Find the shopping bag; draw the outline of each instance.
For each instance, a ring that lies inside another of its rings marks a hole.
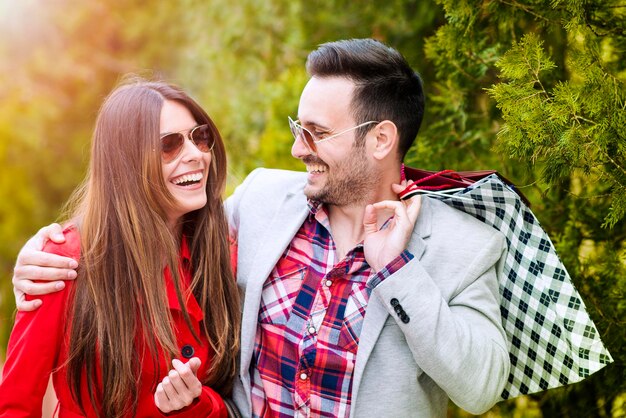
[[[416,182],[400,196],[406,198],[416,193],[426,194],[470,215],[504,233],[508,247],[503,274],[499,287],[501,298],[501,315],[509,346],[511,369],[508,381],[501,395],[503,399],[541,391],[580,381],[613,361],[612,357],[601,341],[598,331],[586,311],[585,305],[558,256],[550,239],[530,209],[525,197],[508,181],[494,171],[462,172],[445,171],[437,173],[405,167],[403,176]]]

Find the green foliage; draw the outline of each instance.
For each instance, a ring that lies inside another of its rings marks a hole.
[[[625,47],[624,15],[626,3],[617,1],[476,1],[454,2],[442,1],[448,20],[426,44],[426,54],[436,63],[438,82],[446,86],[445,92],[455,91],[465,100],[448,103],[442,98],[436,102],[437,112],[446,112],[449,119],[463,122],[448,127],[464,126],[466,132],[476,129],[486,136],[496,153],[513,158],[501,170],[520,184],[529,183],[533,186],[523,189],[533,202],[535,212],[554,239],[557,248],[616,362],[582,383],[565,388],[535,395],[544,416],[612,416],[612,409],[623,403],[626,352],[622,345],[626,337],[624,325],[624,298],[626,270],[626,214],[625,128],[625,67],[618,57]],[[489,95],[487,119],[483,110],[468,105],[484,94]],[[487,72],[482,70],[480,56],[488,53],[491,58]],[[439,136],[457,135],[457,129],[450,129]],[[430,126],[439,131],[447,125]]]
[[[406,158],[408,164],[429,169],[496,169],[517,184],[532,202],[533,210],[551,236],[616,362],[579,384],[497,404],[488,416],[533,417],[620,416],[626,407],[626,326],[626,139],[626,62],[626,2],[622,0],[395,0],[383,2],[272,0],[268,1],[184,0],[177,2],[148,2],[136,0],[84,1],[78,5],[66,0],[52,2],[28,1],[0,3],[0,118],[0,236],[0,346],[4,347],[12,319],[11,268],[18,249],[35,230],[57,218],[58,210],[84,175],[94,117],[102,99],[124,72],[155,74],[182,85],[203,104],[218,125],[229,150],[229,192],[257,165],[301,169],[301,164],[289,155],[293,141],[285,119],[297,115],[299,94],[307,79],[303,64],[309,51],[321,43],[343,38],[376,37],[401,51],[424,78],[427,97],[426,115],[418,139]],[[468,416],[452,407],[450,417]]]

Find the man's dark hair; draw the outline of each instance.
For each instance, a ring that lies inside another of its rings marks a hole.
[[[373,120],[378,121],[389,120],[395,123],[400,134],[399,153],[402,160],[416,138],[424,113],[424,97],[421,78],[409,65],[404,57],[396,50],[372,39],[352,39],[321,44],[318,49],[309,54],[305,68],[311,76],[324,77],[345,77],[356,83],[351,106],[355,120],[358,124]],[[361,127],[357,136],[359,139],[365,136],[371,126]]]

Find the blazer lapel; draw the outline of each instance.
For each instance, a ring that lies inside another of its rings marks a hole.
[[[360,336],[353,378],[352,391],[352,404],[355,405],[356,398],[365,367],[378,338],[389,315],[387,309],[379,299],[372,292],[367,306],[362,329]],[[408,251],[414,256],[414,260],[420,260],[426,248],[425,239],[430,236],[432,225],[432,209],[429,198],[423,196],[421,209],[413,231],[412,236],[407,246]],[[408,276],[405,280],[411,280]]]
[[[289,191],[285,196],[283,201],[279,206],[271,220],[259,219],[258,222],[270,222],[266,232],[263,236],[247,237],[256,241],[256,254],[240,254],[239,257],[250,257],[253,261],[249,269],[245,269],[240,273],[248,275],[243,310],[240,373],[242,377],[246,376],[249,372],[250,361],[253,353],[261,296],[264,283],[286,248],[302,225],[308,213],[307,199],[302,192],[302,188],[298,186],[297,190]]]

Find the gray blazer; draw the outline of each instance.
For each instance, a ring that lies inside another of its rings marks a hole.
[[[474,415],[486,411],[498,400],[509,373],[509,360],[505,334],[501,324],[497,275],[501,274],[505,242],[502,234],[467,215],[433,199],[423,198],[421,210],[408,247],[415,258],[374,289],[370,298],[360,337],[353,378],[351,417],[446,417],[448,399]],[[256,169],[225,203],[230,226],[236,231],[239,246],[237,280],[244,293],[240,374],[234,390],[234,399],[244,416],[250,416],[250,368],[263,283],[302,224],[308,212],[307,201],[303,193],[306,174],[279,170]],[[393,308],[399,304],[400,315]]]

